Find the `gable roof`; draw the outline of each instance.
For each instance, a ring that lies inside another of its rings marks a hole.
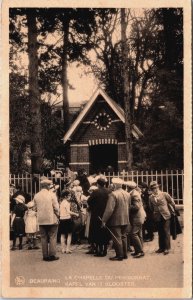
[[[109,97],[103,89],[99,88],[97,88],[93,94],[90,99],[84,107],[69,129],[66,133],[63,139],[65,144],[71,137],[72,135],[73,134],[92,107],[96,100],[99,95],[101,95],[103,98],[115,113],[122,122],[125,123],[125,115],[124,111],[114,100]],[[137,126],[133,124],[132,133],[134,137],[138,139],[144,135],[142,133]]]

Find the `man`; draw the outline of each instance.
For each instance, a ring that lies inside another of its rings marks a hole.
[[[158,234],[159,249],[155,252],[158,253],[164,253],[164,256],[165,255],[169,254],[170,244],[170,224],[171,214],[170,209],[173,210],[175,209],[175,203],[173,199],[168,193],[160,191],[158,183],[156,181],[152,181],[150,184],[150,188],[152,192],[152,194],[149,198],[150,202],[150,207],[153,213],[153,219],[157,226]]]
[[[106,177],[101,175],[97,180],[97,189],[94,190],[88,199],[88,205],[91,213],[90,226],[89,234],[89,238],[92,243],[96,245],[96,251],[95,256],[102,257],[107,255],[107,245],[109,241],[109,235],[106,229],[107,228],[101,228],[101,221],[98,217],[102,218],[103,214],[105,210],[108,199],[109,192],[105,187],[107,181]]]
[[[139,185],[139,186],[141,190],[141,196],[143,204],[144,209],[146,213],[146,219],[143,225],[143,238],[144,242],[149,242],[153,240],[154,238],[154,224],[152,218],[152,212],[150,209],[149,200],[150,192],[147,183],[143,182],[142,181]]]
[[[145,220],[146,214],[143,208],[143,205],[140,193],[135,182],[131,181],[129,181],[125,183],[128,187],[130,191],[130,213],[131,231],[130,233],[133,245],[135,252],[131,254],[134,258],[140,258],[144,256],[143,247],[143,245],[142,226]]]
[[[46,178],[47,177],[42,177],[40,182],[41,186],[41,190],[34,197],[34,202],[37,212],[37,218],[40,229],[42,247],[43,259],[45,261],[54,261],[59,259],[59,257],[56,257],[56,251],[57,233],[58,229],[59,209],[59,205],[56,197],[53,192],[49,190],[52,181]]]
[[[127,253],[127,230],[129,223],[129,214],[130,202],[130,198],[128,193],[122,189],[123,180],[119,178],[112,178],[112,182],[115,186],[115,190],[110,194],[105,211],[102,218],[103,226],[107,223],[107,224],[110,229],[112,233],[112,237],[114,244],[116,255],[115,257],[111,257],[110,260],[115,261],[121,261],[128,258]]]

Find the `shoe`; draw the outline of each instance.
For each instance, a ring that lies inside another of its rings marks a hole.
[[[62,254],[66,253],[66,250],[64,249],[62,249],[61,253],[62,251]]]
[[[14,245],[11,249],[11,251],[15,251],[17,249]]]
[[[66,254],[71,254],[73,252],[70,250],[66,250]]]
[[[93,255],[96,257],[101,257],[106,256],[102,254],[104,253],[97,253]]]
[[[159,249],[154,252],[156,253],[163,253],[165,251],[163,249]]]
[[[22,245],[19,245],[19,250],[22,250],[23,249]]]
[[[165,250],[164,253],[164,255],[168,255],[169,254],[169,250]]]
[[[140,258],[144,256],[144,255],[143,251],[142,253],[139,253],[132,257],[135,258]]]
[[[110,257],[109,260],[114,261],[122,261],[123,259],[123,257],[119,257],[115,256],[116,257]]]
[[[128,259],[128,258],[127,254],[126,256],[123,256],[123,259]]]
[[[49,261],[52,261],[59,260],[59,257],[54,256],[50,256],[49,259]]]
[[[133,252],[133,250],[129,247],[127,251],[129,252]]]
[[[131,256],[134,256],[138,254],[139,253],[133,252],[132,251]]]
[[[44,256],[43,261],[50,261],[50,257],[45,257]]]
[[[36,250],[40,249],[40,247],[36,246],[31,249]]]
[[[30,245],[28,248],[28,250],[32,250],[33,249]]]

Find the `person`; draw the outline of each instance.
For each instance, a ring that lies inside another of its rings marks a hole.
[[[36,235],[38,226],[37,223],[37,214],[35,210],[34,209],[34,203],[35,202],[31,201],[30,202],[26,204],[26,205],[28,209],[25,214],[24,221],[25,219],[25,232],[27,236],[28,242],[28,250],[36,249],[40,249],[39,248],[37,244],[37,242]]]
[[[77,201],[80,206],[82,215],[82,224],[84,228],[82,229],[85,229],[86,217],[87,205],[87,201],[88,197],[83,194],[83,191],[81,186],[77,186],[75,190],[75,194]]]
[[[80,169],[78,172],[77,180],[79,180],[80,184],[81,188],[82,187],[84,195],[86,196],[90,196],[89,195],[88,191],[90,187],[89,179],[88,181],[87,175],[84,169]]]
[[[27,207],[25,204],[25,199],[22,195],[18,195],[15,199],[16,203],[14,207],[11,219],[11,227],[13,230],[13,245],[11,249],[12,251],[16,250],[16,240],[18,236],[19,238],[19,250],[22,250],[23,246],[22,245],[23,237],[25,234],[25,229],[24,216],[27,209]]]
[[[110,257],[110,260],[115,261],[121,261],[128,258],[127,253],[127,233],[129,222],[130,197],[127,191],[124,191],[122,188],[123,180],[119,178],[112,178],[112,182],[115,187],[115,191],[109,194],[109,196],[104,214],[103,215],[102,220],[103,224],[102,225],[103,227],[108,226],[112,233],[112,238],[114,243],[114,247],[116,254],[114,257]]]
[[[14,186],[16,185],[11,185],[10,203],[10,210],[11,214],[13,213],[15,205],[16,205],[16,197],[20,195],[25,198],[25,202],[26,200],[26,194],[24,191],[23,193],[22,186],[18,184],[19,185]]]
[[[90,196],[88,200],[88,205],[91,212],[90,226],[89,237],[90,241],[96,245],[96,251],[95,256],[102,257],[107,255],[107,247],[109,240],[109,235],[106,229],[107,228],[101,228],[101,219],[105,210],[108,198],[109,192],[106,188],[105,186],[107,182],[107,181],[106,177],[101,175],[98,179],[97,181],[97,185],[98,189],[94,190]]]
[[[75,244],[81,244],[81,234],[83,229],[82,216],[82,210],[81,206],[77,200],[75,193],[75,191],[71,188],[69,188],[69,190],[71,194],[70,209],[74,213],[72,216],[73,225],[72,236],[72,243]]]
[[[143,182],[139,183],[139,185],[141,189],[141,196],[143,204],[144,209],[146,213],[146,219],[143,225],[142,232],[143,230],[143,238],[144,242],[149,242],[153,240],[154,238],[154,226],[152,217],[152,213],[150,209],[149,200],[150,193],[149,190],[147,183]]]
[[[90,225],[91,213],[88,203],[89,195],[87,201],[87,206],[86,221],[85,232],[85,236],[88,240],[90,250],[85,253],[87,254],[95,254],[96,252],[96,246],[94,242],[92,241],[91,241],[89,233],[90,231]],[[98,189],[98,188],[95,184],[91,185],[88,191],[90,195],[91,195],[93,191]]]
[[[59,205],[57,200],[52,191],[51,193],[49,189],[52,181],[47,178],[43,176],[40,181],[41,189],[37,194],[36,193],[33,199],[37,213],[37,218],[40,230],[42,248],[43,260],[46,261],[54,261],[60,259],[56,255],[56,246],[58,226],[59,214]]]
[[[131,229],[130,234],[132,242],[132,244],[134,248],[134,253],[130,254],[135,258],[140,258],[144,256],[143,247],[143,243],[142,226],[145,220],[146,216],[146,214],[144,210],[142,201],[139,189],[138,188],[136,183],[132,181],[125,182],[128,187],[130,191],[130,214],[129,212],[130,217]]]
[[[170,223],[171,215],[169,207],[170,205],[174,210],[175,208],[175,204],[173,199],[168,193],[164,192],[161,191],[157,182],[153,180],[150,184],[150,188],[152,192],[152,193],[149,198],[150,204],[150,209],[152,210],[154,222],[156,223],[156,225],[158,232],[158,239],[159,249],[155,251],[157,252],[155,253],[164,253],[164,256],[165,255],[169,254],[170,244]]]
[[[79,185],[80,187],[80,181],[76,179],[76,181],[75,179],[72,183],[72,190],[76,191],[76,189]]]
[[[72,253],[71,248],[72,235],[73,225],[72,218],[71,218],[73,215],[78,216],[78,213],[75,213],[71,211],[70,207],[71,197],[71,192],[68,190],[64,190],[66,191],[63,191],[61,196],[62,198],[62,200],[60,204],[60,220],[59,229],[61,236],[61,241],[62,253],[66,253],[68,254]]]

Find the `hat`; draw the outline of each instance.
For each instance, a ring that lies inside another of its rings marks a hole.
[[[70,190],[63,190],[61,193],[61,197],[64,198],[68,197],[70,194],[71,196],[71,194]]]
[[[18,195],[15,199],[16,200],[20,203],[25,203],[25,199],[22,195]]]
[[[145,182],[141,182],[137,185],[141,188],[148,188],[148,184]]]
[[[160,186],[158,184],[156,181],[152,181],[151,183],[150,181],[150,189],[152,189]]]
[[[28,208],[30,208],[34,207],[34,201],[31,201],[26,204]]]
[[[130,188],[133,189],[137,187],[137,184],[133,181],[125,181],[124,184]]]
[[[98,175],[100,176],[97,176],[97,183],[100,183],[98,184],[102,183],[106,183],[107,181],[107,180],[106,176],[102,175]]]
[[[80,185],[80,181],[78,180],[74,180],[73,182],[73,186],[79,186]]]
[[[112,177],[112,182],[113,184],[117,184],[122,185],[124,182],[121,178],[115,177],[113,179]]]
[[[89,188],[88,192],[89,191],[90,192],[98,189],[97,186],[93,185]]]
[[[52,183],[53,182],[46,177],[47,176],[42,176],[40,179],[40,184],[47,184],[48,185]]]

